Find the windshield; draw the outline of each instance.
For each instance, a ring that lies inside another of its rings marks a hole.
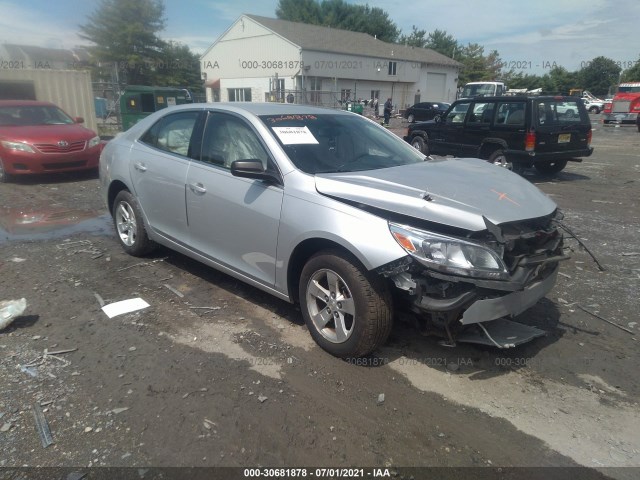
[[[395,135],[388,132],[372,122],[355,115],[331,114],[319,115],[290,115],[260,116],[261,119],[270,129],[296,167],[309,174],[337,172],[350,172],[386,168],[422,162],[426,157]]]
[[[491,96],[496,95],[496,85],[483,83],[483,84],[466,85],[463,90],[462,95],[463,98],[478,96]]]
[[[73,124],[74,120],[56,106],[48,106],[30,105],[28,106],[6,106],[0,107],[0,126],[27,126],[48,125]]]
[[[638,86],[620,86],[618,89],[618,93],[640,93],[640,85],[636,85]]]

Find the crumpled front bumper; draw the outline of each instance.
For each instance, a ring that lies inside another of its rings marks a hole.
[[[506,317],[516,316],[531,307],[547,294],[552,289],[556,282],[559,268],[558,264],[555,269],[545,278],[526,287],[520,291],[516,291],[500,297],[494,298],[481,299],[477,300],[465,310],[460,321],[464,325],[484,322]]]

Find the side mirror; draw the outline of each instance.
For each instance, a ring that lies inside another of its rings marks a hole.
[[[247,160],[237,160],[232,162],[230,169],[232,175],[243,178],[259,179],[273,183],[280,183],[279,178],[265,170],[262,161],[253,159],[249,159]]]
[[[80,124],[84,123],[84,118],[82,117],[76,117],[73,119],[75,123]]]
[[[442,119],[442,118],[441,114],[434,116],[434,121],[437,123],[441,123]]]

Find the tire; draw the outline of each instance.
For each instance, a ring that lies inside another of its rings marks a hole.
[[[567,160],[558,160],[554,161],[539,162],[534,164],[534,166],[539,173],[546,175],[552,175],[558,173],[563,170],[566,166],[568,162]]]
[[[595,114],[599,114],[600,113],[600,109],[596,106],[593,106],[589,108],[589,113]]]
[[[323,251],[312,256],[302,270],[299,286],[300,305],[305,322],[314,341],[328,353],[341,358],[366,356],[385,343],[391,331],[392,325],[392,307],[391,296],[382,279],[370,275],[356,261],[337,251]]]
[[[412,138],[410,144],[417,150],[426,155],[429,155],[429,149],[425,139],[418,135]]]
[[[507,159],[503,149],[495,149],[490,155],[487,162],[500,166],[509,170],[513,170],[514,168],[512,162]]]
[[[415,119],[415,118],[414,114],[409,114],[407,118],[408,122],[410,123],[414,123]]]
[[[573,110],[569,109],[565,112],[565,116],[568,118],[573,118],[575,116],[575,112]]]
[[[123,190],[117,194],[113,204],[112,215],[118,240],[125,252],[133,256],[143,256],[149,253],[158,246],[148,238],[140,207],[135,197],[128,190]]]

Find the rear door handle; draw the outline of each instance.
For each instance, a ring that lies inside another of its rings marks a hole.
[[[196,183],[194,184],[189,184],[189,188],[195,193],[199,194],[203,194],[206,193],[206,188],[200,183]]]
[[[147,168],[143,163],[137,162],[139,163],[135,163],[134,166],[135,169],[141,172],[145,172],[147,169]]]

